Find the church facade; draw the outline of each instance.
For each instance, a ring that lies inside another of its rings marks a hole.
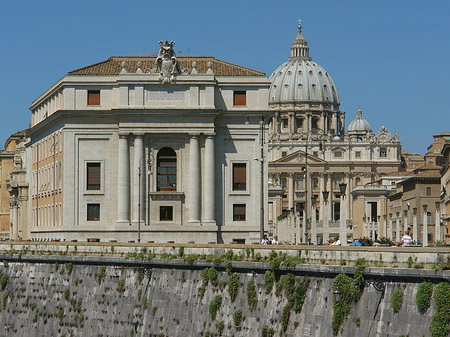
[[[28,179],[30,183],[29,214],[29,238],[37,240],[59,239],[64,240],[166,242],[227,243],[231,242],[250,243],[259,241],[261,220],[260,160],[261,148],[264,155],[268,151],[261,142],[260,120],[268,115],[268,99],[269,83],[264,73],[209,57],[177,57],[173,49],[174,42],[159,42],[160,50],[157,57],[112,57],[105,61],[70,72],[32,103],[32,126],[28,132],[29,142],[27,146]],[[267,190],[265,186],[263,201],[267,203]],[[267,186],[267,179],[264,173],[263,180]]]
[[[299,24],[297,37],[293,42],[289,59],[277,68],[270,77],[269,106],[275,117],[269,126],[269,182],[271,199],[269,201],[269,221],[272,235],[277,235],[281,241],[293,243],[317,243],[326,242],[332,237],[340,237],[344,244],[353,236],[367,236],[374,239],[388,234],[382,222],[387,213],[386,200],[387,186],[384,193],[372,194],[373,189],[361,189],[364,185],[372,183],[393,172],[398,172],[402,165],[401,146],[398,134],[392,135],[385,127],[381,127],[378,132],[373,132],[369,123],[365,120],[361,108],[356,113],[356,117],[345,130],[345,112],[340,111],[340,102],[336,87],[329,73],[309,57],[309,48]]]

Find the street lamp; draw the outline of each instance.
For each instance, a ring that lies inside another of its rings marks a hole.
[[[137,239],[139,244],[141,241],[141,172],[143,164],[143,159],[145,158],[145,154],[140,158],[139,162],[138,171],[138,239]],[[153,158],[152,154],[148,153],[148,162],[147,160],[148,168],[148,174],[150,175],[152,171]]]
[[[261,145],[260,160],[260,175],[261,179],[260,184],[260,243],[264,238],[264,190],[265,186],[264,173],[264,148],[265,142],[264,138],[265,130],[265,126],[267,121],[273,118],[273,115],[265,117],[261,116],[260,125],[260,141]],[[249,122],[247,118],[246,124]]]

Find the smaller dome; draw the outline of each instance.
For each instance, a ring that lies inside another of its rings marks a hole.
[[[347,132],[363,132],[367,133],[372,131],[370,124],[364,119],[362,115],[362,111],[359,106],[357,113],[356,118],[349,124]]]

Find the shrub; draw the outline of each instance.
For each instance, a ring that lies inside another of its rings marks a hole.
[[[219,310],[221,306],[222,302],[222,296],[218,295],[210,302],[209,309],[209,310],[212,320],[215,320],[217,313]]]
[[[124,290],[125,281],[126,280],[122,279],[118,281],[118,285],[117,290],[119,292],[123,292]]]
[[[360,299],[361,293],[361,289],[360,284],[350,277],[344,274],[339,274],[336,278],[333,284],[333,291],[339,290],[341,293],[341,298],[339,302],[336,302],[333,298],[333,313],[332,326],[333,334],[337,335],[343,323],[350,313],[351,307],[351,303]]]
[[[70,298],[70,288],[66,288],[64,292],[64,298],[67,300],[71,299]]]
[[[266,290],[267,295],[268,294],[272,292],[273,287],[275,280],[275,276],[273,272],[268,270],[265,273],[264,278]]]
[[[295,313],[297,313],[301,312],[303,304],[306,298],[306,295],[310,280],[309,280],[308,276],[305,276],[300,282],[295,289],[294,298],[294,307]]]
[[[8,283],[9,279],[9,275],[5,273],[0,270],[0,289],[3,291],[6,287]]]
[[[228,282],[228,291],[232,302],[234,302],[236,300],[239,288],[240,282],[240,275],[237,273],[233,273],[231,274],[230,274]]]
[[[223,321],[221,321],[217,323],[217,328],[218,336],[222,336],[224,328],[225,325]]]
[[[194,262],[199,259],[199,255],[195,254],[193,254],[185,256],[185,260],[189,265],[193,265]]]
[[[433,290],[433,284],[430,282],[423,282],[419,285],[418,290],[416,296],[416,302],[418,309],[422,312],[423,312],[427,311],[430,306]]]
[[[233,320],[235,327],[235,328],[239,330],[241,328],[242,316],[242,311],[243,310],[239,309],[238,310],[234,312],[233,316]]]
[[[264,325],[262,329],[262,337],[273,337],[274,335],[274,329],[271,327],[266,326],[268,325]]]
[[[393,292],[391,302],[391,306],[394,311],[396,313],[401,309],[403,301],[403,292],[401,288],[398,288]]]
[[[201,301],[202,300],[204,296],[206,289],[206,287],[202,286],[200,286],[198,290],[198,294]]]
[[[73,269],[73,264],[70,262],[65,264],[65,268],[68,274],[70,275],[72,273]]]
[[[248,306],[251,311],[257,307],[258,298],[257,297],[256,286],[253,278],[247,284],[247,298]]]
[[[432,321],[430,327],[432,337],[441,337],[447,336],[450,331],[450,327],[448,323],[450,319],[450,284],[447,282],[440,282],[435,288],[433,297],[435,305],[436,312],[433,316]]]
[[[282,330],[284,332],[286,332],[289,322],[291,310],[291,305],[288,303],[283,309],[281,320]]]

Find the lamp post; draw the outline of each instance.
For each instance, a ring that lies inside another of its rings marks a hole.
[[[265,132],[265,126],[267,121],[273,118],[273,116],[267,116],[265,119],[262,115],[260,123],[259,121],[260,127],[260,144],[261,148],[260,155],[260,180],[261,178],[260,185],[260,243],[264,238],[264,221],[265,223],[264,214],[264,193],[265,189],[264,162],[264,148],[265,142],[264,138]]]
[[[141,174],[143,163],[143,159],[145,158],[145,154],[140,158],[139,162],[138,171],[138,236],[137,240],[139,244],[141,241]],[[147,161],[148,167],[148,174],[150,175],[152,171],[153,157],[149,152],[148,163]]]

